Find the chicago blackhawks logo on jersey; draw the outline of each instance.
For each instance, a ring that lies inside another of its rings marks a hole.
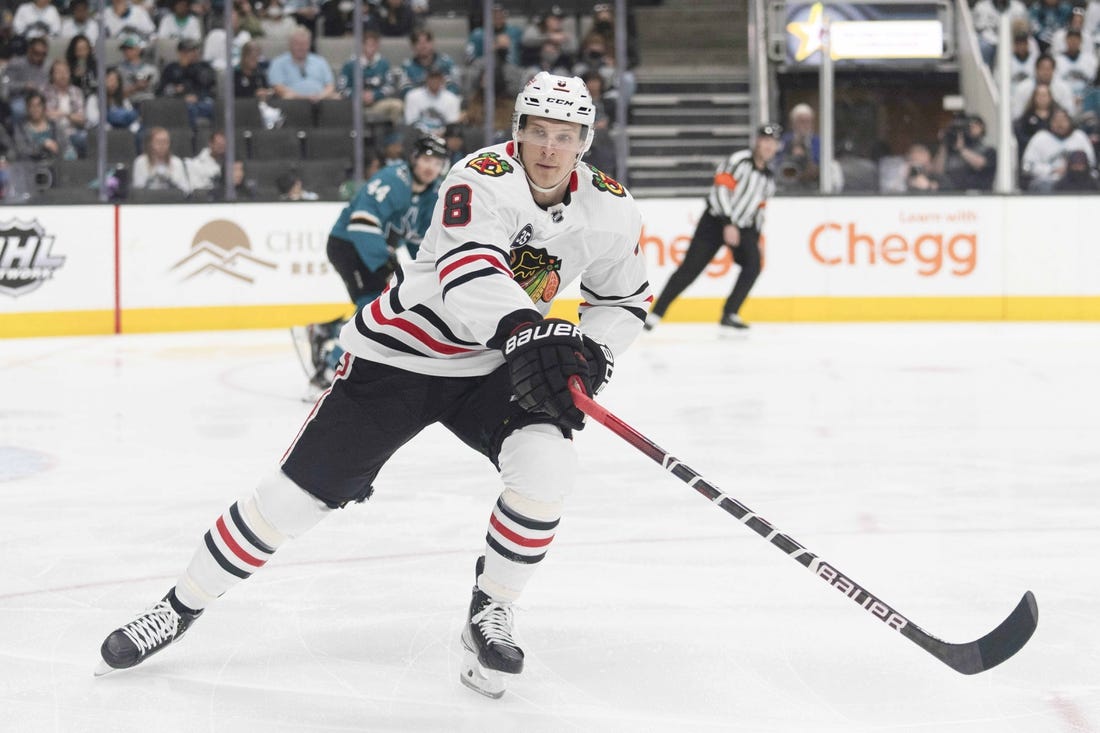
[[[523,246],[511,251],[510,264],[515,281],[521,285],[534,302],[540,301],[548,303],[557,295],[560,284],[560,276],[558,272],[562,266],[559,258],[549,255],[545,249],[538,249],[528,246]]]
[[[593,174],[592,183],[598,190],[610,193],[619,197],[625,197],[626,193],[625,189],[621,184],[590,164],[589,167]]]
[[[513,166],[507,161],[501,158],[498,154],[490,152],[485,152],[468,162],[466,167],[471,168],[483,175],[498,177],[511,172],[514,170]]]

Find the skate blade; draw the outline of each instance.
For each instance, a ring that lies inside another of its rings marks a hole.
[[[103,659],[100,659],[98,664],[93,672],[93,677],[98,678],[103,677],[115,672],[121,671],[120,669],[109,666]]]
[[[469,659],[465,662],[460,675],[460,681],[467,687],[481,694],[493,699],[500,699],[506,690],[505,674],[497,671],[486,669],[479,664],[474,656],[471,664]]]

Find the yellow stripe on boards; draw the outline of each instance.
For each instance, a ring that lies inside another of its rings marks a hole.
[[[354,311],[350,303],[333,304],[174,308],[140,309],[124,310],[122,314],[122,333],[146,333],[176,331],[257,329],[287,327],[327,321],[348,316]]]
[[[93,310],[91,311],[68,311],[17,313],[0,313],[0,338],[109,334],[114,332],[114,310]]]
[[[996,296],[976,297],[832,297],[750,298],[740,312],[745,321],[776,322],[861,322],[884,321],[1058,321],[1071,320],[1100,321],[1100,297],[1093,296],[1009,297]],[[674,302],[666,314],[664,321],[710,323],[719,321],[724,298],[681,298]],[[578,300],[559,300],[554,303],[550,316],[576,320]]]

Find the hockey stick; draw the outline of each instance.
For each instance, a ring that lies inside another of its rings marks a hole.
[[[1031,591],[1027,591],[1012,613],[991,632],[972,642],[957,644],[946,642],[926,632],[835,567],[816,556],[786,534],[781,533],[767,521],[736,500],[724,493],[696,472],[587,396],[579,377],[572,377],[570,385],[576,407],[642,452],[676,477],[707,498],[841,592],[864,609],[953,669],[963,674],[972,675],[992,668],[1014,655],[1025,645],[1036,629],[1038,613],[1036,599]]]

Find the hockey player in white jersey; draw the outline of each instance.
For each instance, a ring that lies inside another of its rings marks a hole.
[[[523,671],[524,654],[513,633],[513,606],[551,545],[578,467],[571,432],[583,428],[583,416],[573,405],[567,382],[575,376],[595,395],[612,376],[614,360],[640,333],[651,297],[638,241],[642,222],[633,198],[619,183],[581,161],[593,136],[594,106],[582,80],[542,72],[517,95],[512,141],[475,152],[455,165],[442,184],[433,219],[414,262],[398,271],[384,293],[357,313],[340,334],[346,352],[330,389],[324,392],[276,470],[247,497],[229,506],[206,534],[187,567],[160,603],[108,635],[101,648],[101,673],[135,666],[175,641],[213,601],[268,561],[284,541],[302,534],[334,510],[369,498],[378,472],[393,453],[425,427],[438,422],[494,463],[504,484],[491,512],[461,641],[466,651],[460,676],[464,684],[494,698],[502,695],[508,678]],[[556,294],[579,279],[579,324],[547,316]]]

